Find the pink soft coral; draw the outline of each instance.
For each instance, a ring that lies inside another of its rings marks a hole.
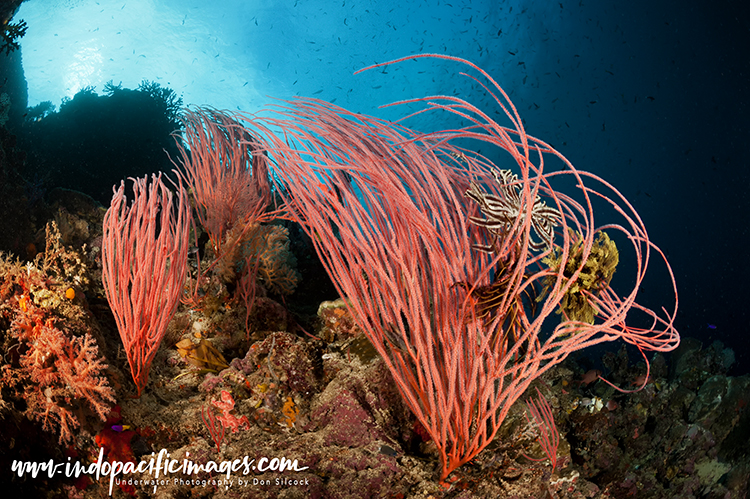
[[[23,315],[10,326],[15,335],[26,348],[19,360],[20,365],[10,380],[12,385],[21,385],[27,405],[26,413],[28,417],[42,421],[44,429],[51,431],[59,427],[61,444],[74,440],[72,431],[81,426],[78,416],[81,412],[78,401],[85,400],[91,409],[104,421],[110,403],[114,401],[113,393],[102,373],[107,367],[98,355],[98,347],[94,339],[87,333],[82,336],[74,336],[56,327],[51,319],[45,321]],[[3,377],[9,377],[10,372],[6,372]]]

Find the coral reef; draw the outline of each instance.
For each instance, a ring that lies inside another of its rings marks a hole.
[[[11,106],[10,98],[7,93],[0,93],[0,126],[5,126],[9,118],[8,114]]]
[[[124,89],[110,90],[109,95],[98,95],[93,87],[82,88],[72,99],[65,99],[56,112],[50,104],[35,109],[17,130],[19,146],[31,153],[23,164],[17,167],[18,173],[28,180],[43,179],[46,184],[85,192],[103,205],[108,205],[112,195],[112,186],[124,178],[142,176],[155,170],[170,171],[171,164],[164,150],[175,156],[177,152],[171,134],[181,125],[174,115],[174,106],[179,105],[172,90],[145,81],[137,90]]]
[[[225,283],[232,283],[249,273],[269,292],[281,296],[291,295],[295,290],[300,277],[296,270],[296,259],[290,248],[287,228],[279,225],[261,225],[256,223],[246,226],[242,223],[238,223],[227,232],[222,247],[222,252],[217,256],[214,271]]]
[[[332,301],[326,301],[321,303],[318,309],[318,316],[321,322],[318,334],[323,340],[329,343],[333,343],[338,340],[344,340],[358,336],[361,332],[348,309],[343,299],[339,299]]]
[[[644,364],[632,364],[626,347],[593,360],[578,356],[547,371],[524,388],[546,400],[543,426],[528,413],[523,399],[510,406],[501,426],[483,451],[441,483],[439,445],[404,403],[390,369],[353,316],[350,300],[325,301],[315,287],[307,288],[318,311],[314,319],[292,314],[282,302],[310,283],[323,283],[322,272],[299,279],[294,260],[308,269],[321,268],[311,255],[315,237],[304,239],[292,223],[242,221],[228,228],[214,249],[197,227],[191,254],[190,297],[178,309],[153,360],[150,381],[138,401],[126,396],[132,384],[120,371],[128,368],[111,314],[103,299],[99,258],[102,209],[67,191],[57,191],[60,203],[51,195],[41,195],[52,205],[46,230],[38,231],[31,219],[14,248],[26,249],[27,262],[0,254],[0,416],[5,426],[0,441],[18,460],[94,463],[101,454],[108,461],[137,464],[160,456],[205,467],[193,473],[165,473],[157,483],[153,470],[134,469],[111,492],[112,497],[321,497],[458,498],[481,497],[534,498],[739,498],[747,496],[750,465],[746,444],[750,425],[750,379],[727,376],[734,356],[719,343],[708,347],[686,340],[669,368],[664,357],[654,356],[648,380]],[[593,323],[597,309],[590,299],[609,284],[618,263],[617,247],[604,232],[598,232],[585,261],[579,235],[568,233],[570,254],[560,280],[572,286],[560,306],[567,319]],[[495,174],[502,196],[493,198],[472,187],[477,214],[491,215],[494,206],[506,199],[513,215],[496,214],[499,226],[481,222],[476,225],[489,232],[484,250],[494,250],[503,233],[514,230],[511,217],[532,216],[535,247],[549,247],[559,214],[538,197],[525,213],[511,172]],[[9,491],[15,495],[94,498],[110,495],[108,480],[57,476],[37,479],[12,475]],[[501,262],[494,281],[472,289],[489,312],[511,285]],[[296,461],[302,469],[284,472],[256,467],[244,473],[232,465],[243,460]],[[562,256],[555,251],[542,262],[559,275]],[[375,274],[369,268],[354,276],[373,286]],[[519,297],[517,313],[535,299],[530,291]],[[640,391],[625,394],[602,382],[602,376],[621,387]],[[560,435],[552,444],[545,443],[543,431]],[[459,282],[449,289],[464,292],[473,287]],[[434,308],[421,315],[425,322],[435,321]],[[7,457],[0,456],[0,469],[12,469]],[[498,324],[524,324],[511,317]],[[303,258],[296,250],[307,245],[309,251]],[[30,198],[39,199],[39,189],[29,190]],[[82,92],[80,100],[95,98],[91,92]],[[214,463],[230,463],[232,473]],[[111,97],[123,91],[111,85]],[[231,473],[232,484],[221,483]]]
[[[205,470],[192,475],[168,474],[155,493],[165,497],[363,497],[466,498],[470,497],[565,498],[665,498],[678,497],[741,498],[747,491],[750,462],[745,445],[750,387],[747,379],[726,377],[732,354],[717,343],[706,349],[691,341],[685,342],[670,370],[661,356],[652,359],[652,375],[643,391],[624,395],[594,378],[588,384],[576,383],[590,367],[583,359],[567,361],[534,383],[549,402],[560,437],[555,470],[539,443],[537,425],[528,421],[524,400],[515,404],[490,447],[461,469],[447,489],[438,483],[439,458],[433,442],[403,403],[386,365],[355,325],[342,300],[321,305],[315,333],[321,340],[293,332],[296,326],[270,298],[259,298],[250,320],[252,345],[244,349],[244,310],[225,306],[211,312],[182,309],[172,321],[173,337],[198,345],[207,343],[227,359],[228,367],[218,369],[192,363],[181,355],[178,340],[164,344],[155,358],[151,384],[139,401],[118,396],[119,405],[111,410],[104,426],[91,425],[98,419],[94,410],[87,419],[88,431],[74,433],[78,459],[95,460],[100,445],[107,459],[128,462],[148,461],[164,449],[171,460],[187,459],[197,465],[263,457],[296,460],[305,469],[295,472],[254,471],[247,475],[233,472],[231,486],[220,483],[226,473]],[[106,478],[17,483],[18,488],[93,498],[108,494]],[[601,374],[622,387],[635,387],[645,371],[642,364],[632,364],[624,347],[601,358]],[[114,487],[113,497],[154,497],[153,474],[136,471]],[[19,309],[16,281],[28,271],[24,265],[4,259],[3,275],[15,276],[4,288],[4,314],[10,301]],[[20,414],[4,388],[3,415]],[[203,421],[210,409],[216,431],[223,431],[219,447],[212,432]],[[55,288],[58,308],[70,306],[62,285]],[[30,299],[27,307],[42,308]],[[17,346],[5,355],[14,357]],[[66,314],[65,325],[74,324]]]

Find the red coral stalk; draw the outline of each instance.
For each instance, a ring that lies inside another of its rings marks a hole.
[[[544,396],[537,387],[538,401],[535,403],[533,399],[527,400],[527,406],[533,418],[534,423],[537,428],[539,435],[537,441],[549,459],[553,467],[553,472],[556,467],[557,459],[557,451],[560,441],[559,433],[555,424],[554,418],[551,407]],[[534,461],[542,461],[539,459],[532,458],[523,454],[528,459]],[[527,421],[531,424],[533,420],[526,414]]]
[[[225,428],[220,418],[218,424],[216,423],[217,419],[212,412],[210,408],[206,408],[202,406],[201,409],[201,417],[209,432],[209,434],[215,443],[217,448],[217,452],[221,452],[220,447],[225,435]]]

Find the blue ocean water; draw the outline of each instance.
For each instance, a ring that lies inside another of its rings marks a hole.
[[[652,239],[670,258],[680,294],[679,331],[707,343],[719,339],[737,351],[736,372],[747,372],[749,315],[747,303],[750,273],[743,257],[750,242],[747,229],[749,164],[748,141],[748,23],[740,2],[592,1],[445,2],[275,1],[48,1],[26,1],[13,20],[26,20],[29,31],[20,42],[30,107],[48,99],[55,104],[91,85],[100,91],[109,80],[134,89],[143,78],[173,89],[188,104],[254,112],[277,99],[305,96],[328,100],[351,110],[396,120],[409,109],[378,107],[393,101],[434,94],[457,95],[471,101],[504,124],[502,113],[476,83],[458,74],[466,68],[452,62],[419,60],[355,75],[362,67],[415,53],[435,52],[467,58],[489,72],[507,92],[523,117],[528,132],[561,150],[578,168],[598,174],[616,186],[640,212]],[[640,302],[655,309],[671,303],[664,273],[654,258],[654,277],[643,284]],[[425,132],[459,125],[453,120],[428,114],[405,124]]]

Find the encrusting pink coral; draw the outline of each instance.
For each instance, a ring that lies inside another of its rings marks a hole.
[[[216,417],[225,428],[231,428],[233,433],[236,433],[241,426],[245,429],[249,428],[249,421],[247,417],[243,416],[240,418],[230,412],[235,406],[235,402],[229,392],[225,390],[222,390],[221,395],[221,400],[213,400],[211,403],[222,411],[222,415]]]

